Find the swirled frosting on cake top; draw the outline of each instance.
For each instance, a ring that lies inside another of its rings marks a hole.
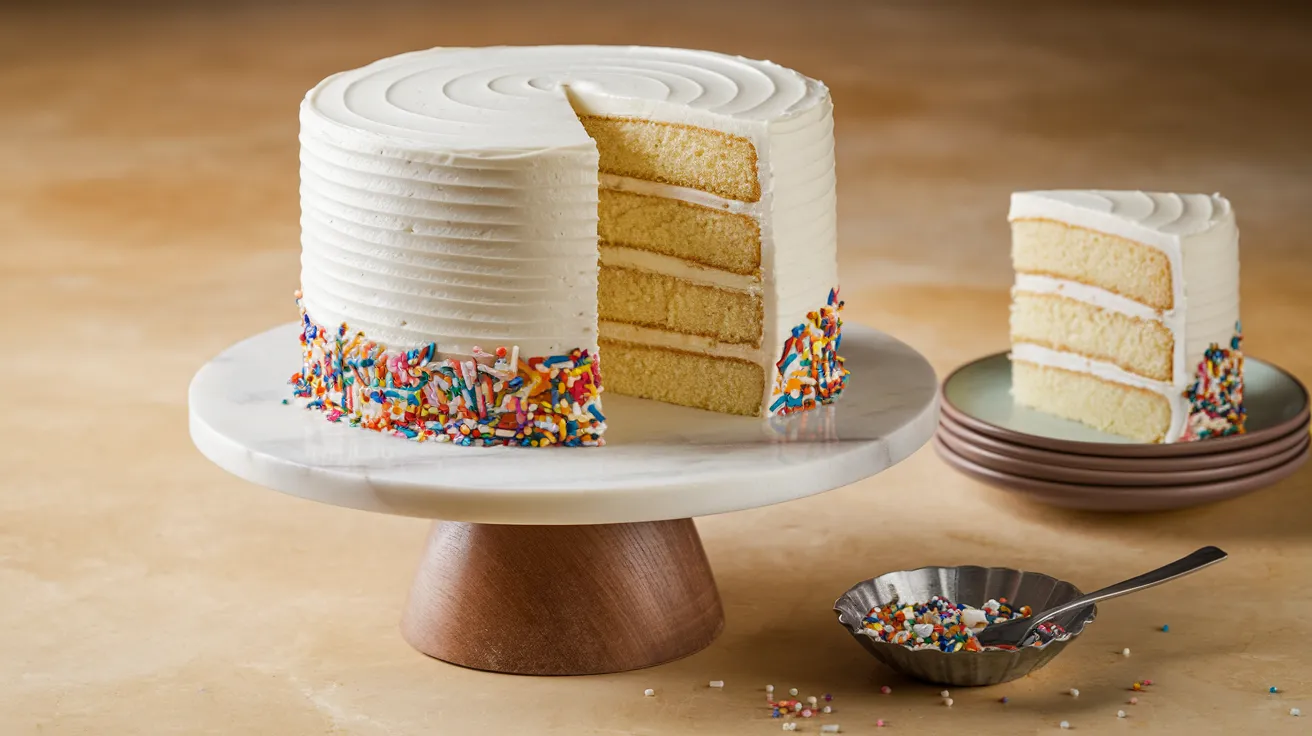
[[[540,47],[442,48],[403,54],[327,78],[307,95],[302,124],[336,125],[353,133],[372,133],[380,142],[395,139],[483,158],[518,155],[558,147],[591,145],[570,101],[586,109],[600,104],[608,114],[694,124],[700,119],[718,118],[721,128],[728,121],[773,122],[810,109],[828,97],[823,84],[775,64],[709,52],[666,48],[586,46],[544,46]]]

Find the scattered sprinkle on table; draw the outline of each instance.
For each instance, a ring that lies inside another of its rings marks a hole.
[[[821,713],[828,714],[832,713],[832,707],[828,705],[826,705],[821,709]]]
[[[649,688],[645,690],[644,691],[644,696],[651,697],[655,695],[655,693],[654,689]]]
[[[826,724],[820,728],[821,733],[839,733],[841,729],[838,724]]]
[[[1070,723],[1064,720],[1060,722],[1059,727],[1064,730],[1070,729]]]
[[[876,722],[876,726],[881,728],[885,726],[886,724],[884,720],[880,719],[879,718]]]
[[[912,649],[937,649],[944,652],[982,651],[974,632],[990,624],[1030,616],[1032,612],[1028,605],[1013,610],[1005,599],[989,600],[980,608],[952,602],[939,596],[932,596],[928,602],[911,604],[897,601],[871,609],[863,621],[864,633],[882,642],[902,645]]]
[[[791,688],[788,693],[792,696],[797,696],[799,692],[797,688]]]
[[[721,680],[713,680],[709,682],[709,687],[714,688],[723,688],[725,683]]]
[[[1139,701],[1137,697],[1131,697],[1129,701],[1129,704],[1133,705],[1137,705]]]
[[[1127,714],[1124,710],[1118,710],[1116,714],[1118,718],[1125,718]]]
[[[1075,688],[1071,688],[1068,693],[1073,697],[1078,698],[1080,694],[1079,690]]]
[[[1275,686],[1271,686],[1268,691],[1269,693],[1274,694],[1279,692],[1279,688]]]
[[[782,724],[782,730],[787,731],[795,731],[797,728],[797,722],[786,722]]]
[[[947,690],[943,690],[939,693],[941,698],[946,698],[950,697],[950,692]]]
[[[1131,652],[1129,648],[1124,648],[1121,652],[1122,656],[1125,657],[1129,657],[1131,653]]]
[[[943,699],[943,704],[948,707],[953,707],[954,701],[951,697],[947,697]]]
[[[1000,704],[1006,704],[1009,702],[1009,698],[1006,696],[1004,696],[999,699]]]
[[[771,684],[767,684],[764,690],[768,693],[773,693],[774,691],[774,686]]]
[[[1165,624],[1161,626],[1161,631],[1165,633],[1169,632],[1170,630],[1169,624]]]
[[[880,687],[880,692],[885,695],[891,694],[892,690],[890,686],[885,685]]]
[[[1153,680],[1149,679],[1145,679],[1141,681],[1144,686],[1149,686],[1153,685]]]
[[[1301,710],[1296,707],[1290,709],[1289,714],[1292,716],[1298,717],[1301,716]]]

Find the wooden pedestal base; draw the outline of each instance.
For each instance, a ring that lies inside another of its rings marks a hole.
[[[709,645],[723,628],[723,609],[697,532],[691,518],[669,521],[583,526],[528,526],[435,522],[402,618],[402,635],[416,649],[438,659],[475,669],[527,675],[575,675],[619,672],[656,665],[694,653]]]

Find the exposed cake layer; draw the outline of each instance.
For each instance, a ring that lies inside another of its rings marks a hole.
[[[724,342],[760,347],[764,310],[762,294],[691,281],[667,274],[629,268],[603,265],[600,270],[597,294],[598,310],[601,319],[717,339]]]
[[[1172,270],[1169,258],[1162,250],[1117,236],[1047,220],[1021,219],[1012,222],[1012,258],[1016,273],[1052,276],[1094,286],[1138,301],[1159,310],[1170,310],[1173,306]]]
[[[1172,427],[1172,408],[1167,398],[1158,392],[1109,380],[1087,373],[1040,365],[1023,360],[1012,358],[1012,393],[1018,403],[1064,418],[1081,422],[1100,430],[1132,438],[1141,442],[1155,443],[1164,441]]]
[[[753,416],[761,414],[761,397],[766,387],[765,369],[760,363],[737,358],[682,351],[669,347],[631,343],[602,338],[601,342],[607,374],[607,388],[622,394],[725,413]]]
[[[757,202],[761,197],[756,148],[748,138],[698,126],[648,120],[583,114],[580,119],[589,136],[594,140],[600,155],[600,169],[603,173],[683,186],[746,202]]]
[[[1172,382],[1175,350],[1173,333],[1160,321],[1135,317],[1064,296],[1018,291],[1013,296],[1010,323],[1012,343],[1030,343],[1114,364],[1130,372],[1165,383]]]
[[[614,245],[653,252],[736,274],[758,276],[761,268],[761,229],[756,217],[656,194],[646,194],[604,188],[599,193],[599,216],[598,235],[603,245]],[[681,193],[667,190],[660,194],[676,196]],[[603,179],[603,187],[614,180]]]

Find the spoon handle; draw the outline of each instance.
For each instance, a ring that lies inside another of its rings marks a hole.
[[[1209,546],[1200,549],[1180,559],[1148,572],[1090,593],[1026,619],[1031,623],[1027,630],[1031,631],[1040,624],[1062,614],[1101,600],[1117,597],[1148,588],[1194,572],[1226,559],[1228,554],[1214,546]]]

